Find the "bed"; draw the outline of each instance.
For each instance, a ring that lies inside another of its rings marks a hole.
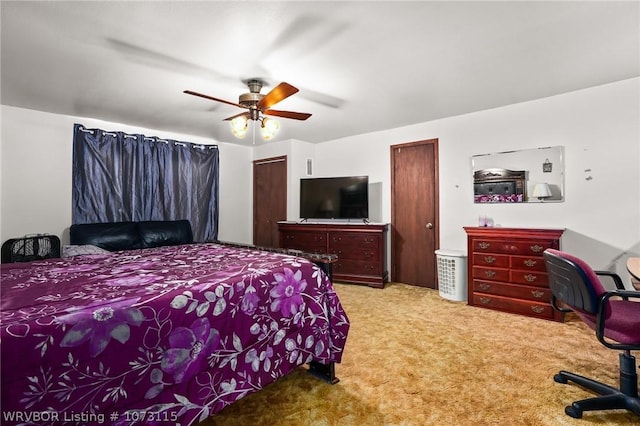
[[[71,257],[2,265],[1,336],[2,424],[143,424],[166,423],[195,424],[305,364],[310,364],[312,373],[327,375],[327,380],[336,383],[332,365],[341,361],[350,323],[327,276],[318,265],[306,259],[281,253],[215,243],[196,243],[116,251],[98,249]]]
[[[474,172],[474,203],[523,203],[525,200],[526,176],[526,171],[517,171],[505,169],[492,168],[488,169],[478,170]]]

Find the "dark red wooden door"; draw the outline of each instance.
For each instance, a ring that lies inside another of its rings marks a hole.
[[[286,156],[257,160],[253,162],[253,245],[275,248],[279,246],[278,221],[286,220],[287,216],[287,165]]]
[[[438,207],[438,140],[434,139],[391,146],[391,197],[392,209],[391,240],[391,280],[417,286],[436,288],[437,276],[435,252],[439,241]]]

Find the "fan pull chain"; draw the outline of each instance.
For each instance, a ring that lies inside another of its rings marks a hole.
[[[256,126],[256,122],[254,121],[250,124],[252,124],[253,143],[254,146],[255,144],[255,140]]]

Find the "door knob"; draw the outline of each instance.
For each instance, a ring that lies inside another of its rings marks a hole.
[[[431,223],[427,223],[426,226],[427,229],[431,229],[433,228],[433,224],[430,222]]]

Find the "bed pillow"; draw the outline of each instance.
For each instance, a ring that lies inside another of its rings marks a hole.
[[[62,257],[65,258],[82,255],[110,255],[111,252],[102,248],[92,245],[67,245],[63,246]]]

